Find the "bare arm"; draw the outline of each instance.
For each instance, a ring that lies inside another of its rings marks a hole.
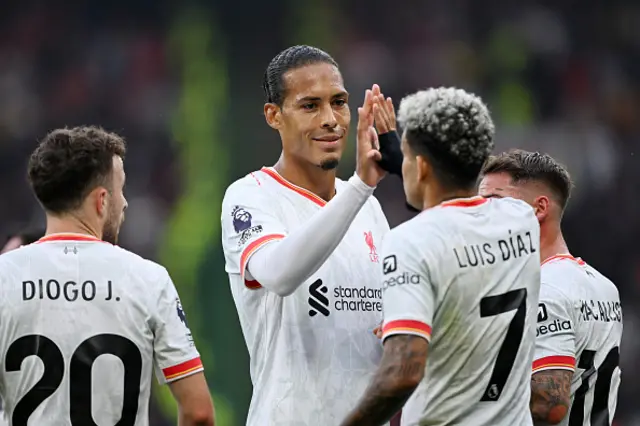
[[[178,404],[179,410],[179,426],[214,426],[214,410],[208,387],[205,378],[204,373],[200,372],[185,378],[169,383],[171,391]]]
[[[394,335],[387,338],[384,345],[384,351],[382,360],[372,382],[365,393],[358,406],[341,425],[346,426],[355,426],[360,425],[365,426],[381,425],[388,421],[401,409],[423,378],[428,349],[428,341],[422,337],[411,335]]]
[[[530,406],[534,424],[559,424],[565,417],[568,414],[571,400],[571,383],[573,372],[566,370],[547,370],[539,372],[533,374],[531,380],[531,399]]]

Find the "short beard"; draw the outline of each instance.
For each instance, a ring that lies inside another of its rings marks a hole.
[[[119,227],[113,219],[116,215],[111,213],[108,221],[104,224],[103,231],[102,240],[111,244],[116,245],[118,241]]]
[[[319,167],[323,170],[327,171],[336,169],[337,168],[339,164],[339,160],[337,159],[330,159],[324,161],[320,163]]]

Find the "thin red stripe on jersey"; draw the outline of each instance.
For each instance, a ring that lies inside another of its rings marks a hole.
[[[575,358],[570,356],[547,356],[534,361],[532,366],[533,372],[542,368],[554,367],[575,369]]]
[[[541,263],[541,265],[544,265],[550,262],[557,260],[562,260],[564,259],[573,261],[577,263],[582,266],[587,264],[580,258],[576,258],[569,254],[558,254],[548,258]]]
[[[63,233],[65,234],[53,234],[47,235],[38,240],[37,243],[40,243],[54,241],[78,241],[101,242],[106,243],[106,242],[95,237],[90,235],[79,234]]]
[[[243,280],[246,266],[249,258],[255,251],[265,244],[272,241],[284,238],[286,236],[282,234],[269,234],[257,239],[251,243],[245,248],[240,257],[240,269]],[[258,289],[263,287],[256,281],[245,280],[245,287],[252,289]]]
[[[472,198],[462,199],[457,199],[449,201],[446,201],[440,204],[440,207],[473,207],[481,205],[487,202],[489,200],[482,197],[477,196]]]
[[[280,184],[293,191],[303,196],[313,202],[322,207],[326,205],[326,201],[319,197],[315,194],[305,189],[295,185],[291,183],[286,180],[274,170],[271,168],[264,167],[260,170],[268,175]]]
[[[384,325],[383,330],[383,335],[393,331],[394,332],[398,331],[415,332],[428,335],[430,338],[432,329],[432,327],[422,322],[414,320],[394,320]]]
[[[169,367],[162,370],[164,375],[167,380],[175,378],[187,374],[203,367],[200,357],[198,357],[182,363],[175,366]]]

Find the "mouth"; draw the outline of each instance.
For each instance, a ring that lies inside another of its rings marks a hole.
[[[335,146],[337,145],[339,141],[343,138],[343,135],[335,134],[330,134],[332,135],[328,135],[320,137],[313,138],[314,141],[319,142],[323,145],[328,147]]]

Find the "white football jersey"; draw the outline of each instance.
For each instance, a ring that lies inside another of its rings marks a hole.
[[[623,327],[621,305],[618,290],[612,282],[582,260],[568,255],[556,255],[543,262],[537,329],[536,350],[533,366],[533,373],[551,369],[563,369],[574,371],[571,388],[572,404],[569,414],[559,425],[584,426],[603,426],[612,424],[617,403],[618,390],[620,383],[619,353]]]
[[[355,405],[369,383],[381,358],[382,348],[373,331],[382,319],[381,291],[378,280],[379,258],[376,248],[389,228],[377,199],[370,197],[358,214],[340,244],[319,269],[289,296],[281,297],[263,288],[246,271],[247,260],[259,247],[294,232],[322,209],[326,202],[314,194],[287,181],[271,168],[264,168],[232,183],[225,194],[222,212],[222,239],[231,289],[250,356],[250,372],[253,385],[253,394],[247,421],[248,426],[322,426],[339,424]],[[337,193],[349,183],[336,179]],[[280,259],[283,266],[297,259]]]
[[[532,426],[529,407],[531,366],[535,342],[535,329],[540,283],[539,225],[531,207],[522,201],[511,199],[486,199],[475,197],[449,201],[427,210],[391,231],[382,245],[383,269],[382,277],[384,315],[383,340],[395,335],[409,334],[423,337],[430,342],[424,378],[402,410],[402,425]]]
[[[193,343],[176,290],[166,270],[159,265],[118,247],[85,235],[69,234],[53,234],[45,237],[38,242],[4,254],[0,259],[0,390],[7,416],[13,425],[61,426],[66,425],[118,425],[147,426],[152,371],[154,367],[160,383],[176,380],[203,370],[199,355]]]

